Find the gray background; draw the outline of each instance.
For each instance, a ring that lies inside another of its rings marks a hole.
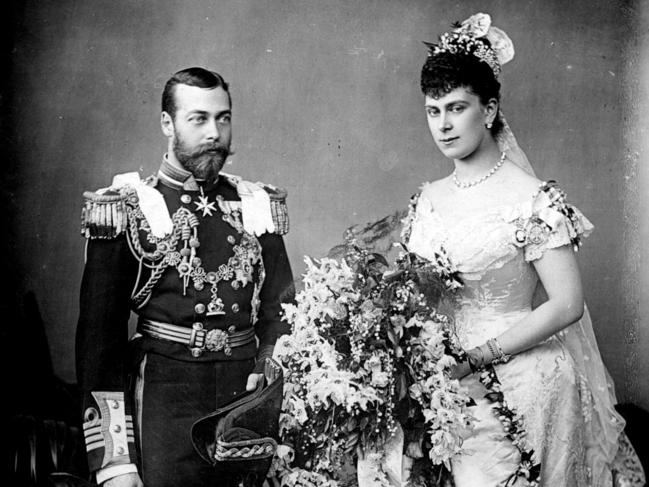
[[[649,182],[646,166],[646,94],[647,11],[640,2],[600,0],[547,1],[341,0],[226,0],[162,1],[35,0],[23,2],[15,29],[17,39],[11,58],[10,144],[13,155],[5,188],[11,220],[9,257],[16,274],[10,277],[12,288],[35,292],[46,327],[57,375],[74,382],[73,342],[85,241],[78,235],[82,191],[110,185],[113,174],[135,170],[146,176],[156,171],[166,145],[159,128],[159,98],[165,80],[178,69],[199,64],[217,70],[231,83],[234,106],[234,142],[237,153],[227,171],[288,188],[292,230],[286,239],[296,276],[303,272],[302,255],[320,256],[341,240],[343,230],[353,224],[374,220],[404,206],[422,182],[447,175],[453,166],[436,149],[428,133],[418,83],[419,71],[427,53],[421,40],[434,40],[454,22],[482,10],[513,39],[517,52],[514,60],[504,68],[502,108],[541,179],[556,179],[597,228],[579,255],[587,297],[605,362],[615,380],[620,398],[649,408],[649,310],[640,298],[649,295],[647,197]]]

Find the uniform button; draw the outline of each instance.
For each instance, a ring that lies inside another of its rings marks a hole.
[[[196,291],[202,291],[204,288],[204,283],[200,281],[195,281],[194,283],[194,287]]]
[[[232,304],[231,308],[234,313],[238,313],[240,309],[240,307],[238,303],[233,303],[235,304]]]
[[[228,235],[227,240],[231,245],[235,244],[236,240],[234,236],[230,235]]]
[[[194,309],[197,314],[201,314],[205,312],[206,307],[203,303],[200,303],[196,304]]]
[[[112,401],[111,405],[113,409],[119,409],[120,405],[118,401],[117,400],[113,400],[115,401]]]
[[[194,324],[193,322],[192,328],[195,330],[202,330],[203,328],[203,324],[200,322],[195,322]]]
[[[99,417],[99,413],[96,409],[91,407],[91,408],[86,409],[85,413],[84,414],[84,421],[86,422],[90,422],[94,423]]]
[[[117,425],[116,424],[113,428],[113,432],[116,433],[120,433],[121,431],[121,426]]]
[[[180,198],[181,202],[185,204],[189,204],[191,201],[191,196],[190,196],[187,194],[183,194]]]
[[[235,332],[236,328],[234,325],[230,325],[227,330],[229,334],[230,333],[231,334]]]
[[[240,285],[239,281],[235,280],[231,281],[231,283],[232,289],[238,290],[240,286]]]
[[[125,451],[124,447],[121,447],[121,446],[117,448],[117,451],[118,455],[122,455],[126,452]]]

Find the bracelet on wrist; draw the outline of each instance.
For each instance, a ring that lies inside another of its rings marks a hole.
[[[487,340],[486,345],[492,357],[492,359],[490,363],[494,364],[505,363],[509,361],[512,356],[505,354],[496,338],[492,338]]]

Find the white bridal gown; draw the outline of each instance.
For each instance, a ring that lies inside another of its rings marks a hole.
[[[515,355],[508,363],[497,365],[496,369],[507,403],[514,406],[523,414],[528,440],[542,466],[541,485],[548,487],[610,487],[613,483],[613,470],[624,470],[625,485],[644,485],[643,474],[636,455],[622,431],[624,422],[614,409],[614,392],[596,346],[587,310],[583,318],[563,331],[526,352]],[[468,197],[450,213],[441,213],[434,208],[429,197],[432,186],[428,184],[423,187],[416,206],[407,223],[410,227],[409,250],[427,258],[433,258],[434,252],[443,246],[460,273],[465,285],[454,308],[457,331],[462,344],[467,349],[484,344],[486,340],[499,335],[531,312],[533,297],[539,278],[532,263],[548,249],[571,244],[571,235],[586,236],[592,228],[590,222],[574,207],[576,218],[571,221],[553,208],[546,192],[541,192],[515,205],[499,205],[496,195],[493,204],[473,201]],[[473,374],[461,380],[477,403],[473,410],[478,422],[463,444],[465,453],[451,463],[456,487],[488,487],[500,485],[513,473],[519,460],[518,450],[504,436],[502,427],[484,396],[486,391]],[[525,235],[528,243],[516,242]]]

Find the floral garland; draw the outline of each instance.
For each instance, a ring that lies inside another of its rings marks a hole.
[[[495,403],[492,410],[503,426],[506,436],[519,451],[520,455],[520,460],[516,470],[506,481],[505,487],[512,487],[519,477],[526,480],[528,486],[535,487],[539,485],[541,465],[533,461],[534,451],[527,444],[523,417],[519,414],[514,406],[509,406],[505,400],[497,374],[493,365],[487,365],[480,373],[479,380],[489,392],[485,396],[490,402]]]
[[[429,48],[429,56],[433,56],[443,52],[471,55],[488,64],[497,78],[500,74],[502,66],[513,59],[515,53],[513,43],[506,33],[500,29],[491,25],[491,18],[488,14],[478,13],[461,22],[453,23],[453,30],[445,33],[440,36],[438,44],[424,42]]]
[[[474,423],[468,407],[473,403],[456,380],[450,378],[452,367],[464,357],[449,320],[435,310],[440,298],[452,293],[460,284],[457,274],[443,254],[434,262],[424,261],[404,248],[395,268],[389,269],[383,257],[359,248],[352,242],[345,260],[322,259],[316,262],[308,258],[303,291],[297,294],[296,305],[285,305],[285,318],[292,326],[292,334],[279,338],[274,355],[285,369],[284,403],[280,421],[281,442],[271,473],[285,486],[320,485],[333,486],[350,481],[357,457],[378,459],[375,465],[384,465],[390,444],[403,428],[408,455],[416,457],[410,480],[418,485],[438,485],[453,456],[461,451],[462,433]],[[378,468],[373,481],[375,485],[390,485],[387,470]],[[396,452],[399,460],[404,450]]]
[[[556,181],[552,180],[541,183],[539,191],[545,193],[551,203],[551,207],[563,215],[570,223],[569,228],[571,244],[575,252],[578,252],[582,244],[581,237],[583,233],[583,227],[580,216],[578,215],[573,206],[567,203],[567,198],[565,193],[558,185]]]

